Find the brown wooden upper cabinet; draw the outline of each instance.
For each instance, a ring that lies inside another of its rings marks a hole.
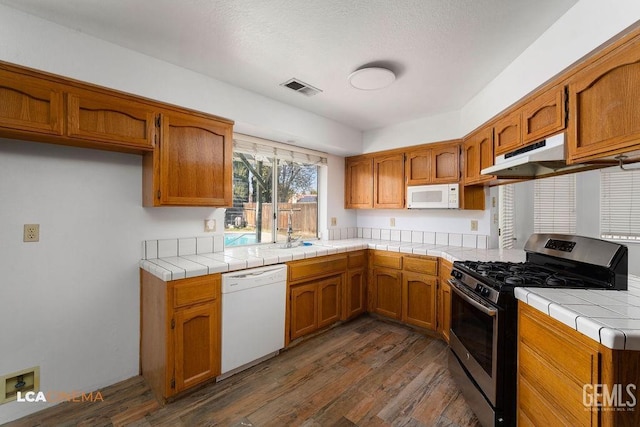
[[[522,114],[522,143],[524,145],[538,141],[558,132],[564,129],[566,125],[566,97],[564,85],[559,85],[550,89],[526,104],[521,108]]]
[[[374,173],[374,199],[373,208],[404,208],[405,189],[404,180],[404,155],[401,153],[374,157],[373,161]]]
[[[102,142],[134,148],[152,150],[154,146],[154,138],[156,133],[155,120],[158,115],[153,110],[151,106],[136,102],[132,100],[86,90],[78,90],[66,94],[67,116],[67,126],[66,133],[68,137],[86,141]]]
[[[351,157],[345,159],[345,208],[352,209],[373,208],[373,157],[361,156],[363,157]]]
[[[522,145],[521,118],[520,110],[516,110],[502,118],[494,124],[494,142],[495,154],[496,156],[514,150]]]
[[[232,206],[232,123],[205,117],[175,112],[161,115],[160,132],[161,136],[155,151],[145,157],[143,164],[143,173],[144,201],[146,206],[160,206],[164,205],[183,206]]]
[[[481,184],[494,178],[490,175],[481,175],[481,170],[494,165],[494,154],[493,129],[489,126],[472,133],[464,142],[463,147],[463,179],[465,185],[474,184]]]
[[[460,143],[446,142],[448,143],[437,143],[430,146],[423,146],[406,152],[406,159],[405,172],[407,185],[420,185],[436,183],[454,183],[459,181],[460,175],[459,163],[460,153]]]
[[[569,84],[569,114],[567,141],[568,161],[572,163],[592,160],[640,149],[640,36],[636,36],[628,42],[610,52],[574,75]]]
[[[63,119],[62,90],[61,86],[49,81],[33,77],[8,70],[0,69],[0,127],[6,132],[24,132],[28,135],[33,133],[57,136],[62,135],[63,129]]]

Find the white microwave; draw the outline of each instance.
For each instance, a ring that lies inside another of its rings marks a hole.
[[[429,185],[411,186],[407,187],[407,208],[412,209],[459,209],[459,184],[436,184],[434,185]]]

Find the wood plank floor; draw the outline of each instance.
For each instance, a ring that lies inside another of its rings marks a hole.
[[[159,405],[141,376],[102,389],[103,402],[89,403],[64,403],[8,424],[6,426],[189,426],[255,426],[259,427],[278,426],[479,426],[477,419],[470,410],[446,369],[446,345],[441,341],[424,336],[406,327],[363,316],[290,348],[276,357],[218,383],[210,384],[166,406]]]

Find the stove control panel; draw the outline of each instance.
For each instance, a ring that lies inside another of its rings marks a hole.
[[[572,252],[575,246],[576,246],[576,242],[570,241],[566,241],[554,239],[549,239],[544,247],[547,249],[551,249],[560,251],[565,252]]]

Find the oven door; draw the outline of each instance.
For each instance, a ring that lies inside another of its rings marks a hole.
[[[501,310],[485,301],[461,284],[452,279],[449,281],[452,290],[451,299],[451,318],[450,345],[452,350],[493,407],[499,406],[497,392],[499,353],[498,355],[499,333],[498,326],[500,322]]]

